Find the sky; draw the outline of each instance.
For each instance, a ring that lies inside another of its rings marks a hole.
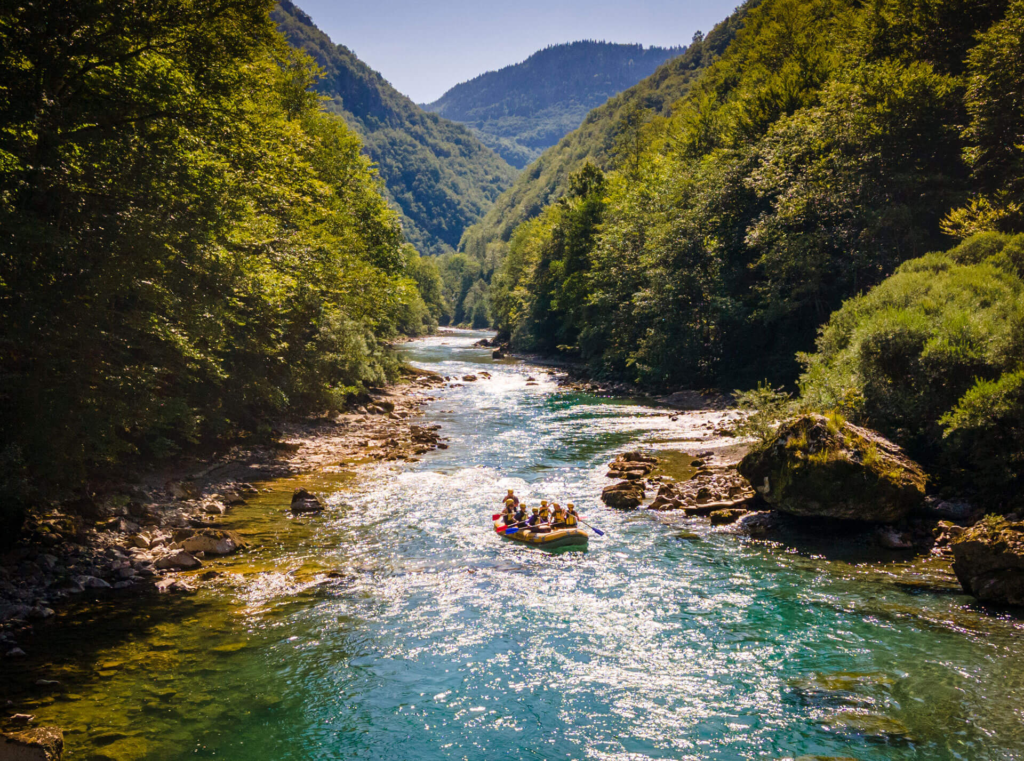
[[[429,2],[410,0],[294,0],[313,19],[317,26],[383,75],[397,89],[419,103],[433,102],[453,86],[485,72],[519,62],[548,45],[588,39],[666,47],[688,44],[697,30],[706,32],[732,12],[740,0],[650,0],[641,3],[628,0],[526,0],[494,2],[490,0],[445,0]]]

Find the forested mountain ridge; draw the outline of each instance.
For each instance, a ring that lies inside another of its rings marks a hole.
[[[481,75],[454,87],[425,109],[473,128],[479,137],[514,166],[521,168],[580,125],[590,111],[650,75],[664,62],[683,53],[686,47],[661,48],[587,40],[551,46],[532,55],[524,61]]]
[[[508,250],[491,282],[488,300],[498,327],[516,348],[584,359],[596,374],[629,379],[650,388],[739,387],[800,383],[805,407],[848,417],[894,438],[948,486],[1006,504],[1015,501],[1024,454],[1024,112],[1019,93],[1024,71],[1024,0],[882,0],[867,6],[855,0],[766,0],[748,13],[742,31],[665,118],[627,124],[618,137],[618,150],[602,168],[589,163],[570,176],[566,194],[514,230]],[[770,385],[760,386],[757,399],[776,394]]]
[[[686,93],[705,68],[724,52],[742,26],[745,14],[760,1],[749,0],[705,36],[697,35],[684,54],[665,63],[650,76],[589,113],[581,125],[524,170],[510,189],[499,198],[484,219],[467,230],[459,249],[478,261],[501,261],[515,226],[540,213],[543,208],[566,192],[570,175],[589,161],[601,168],[612,167],[617,139],[625,123],[639,108],[661,116],[670,113],[672,106]]]
[[[288,0],[281,0],[271,15],[289,43],[310,55],[324,71],[324,76],[314,87],[328,99],[326,110],[339,114],[360,134],[367,155],[376,163],[390,198],[401,211],[405,237],[423,254],[438,254],[455,249],[465,229],[483,217],[500,194],[511,185],[517,171],[478,140],[466,127],[425,112],[342,45],[334,44],[301,9]]]

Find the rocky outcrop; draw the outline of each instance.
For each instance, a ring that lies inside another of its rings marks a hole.
[[[899,447],[876,433],[838,419],[834,420],[820,415],[808,415],[783,423],[768,448],[749,453],[739,464],[738,471],[751,482],[766,501],[781,511],[796,515],[885,523],[897,522],[923,503],[926,477],[920,467],[906,456]]]
[[[601,499],[608,506],[619,509],[634,509],[640,506],[645,496],[645,491],[639,483],[627,480],[617,483],[605,488],[602,493]]]
[[[650,474],[658,463],[657,457],[638,451],[620,453],[609,465],[609,470],[606,474],[607,477],[631,480],[639,480]]]
[[[47,726],[16,732],[0,734],[0,761],[58,761],[62,758],[64,745],[62,731],[57,727]]]
[[[952,544],[954,558],[953,569],[965,592],[984,602],[1018,606],[1024,605],[1024,522],[1010,521],[1002,517],[990,516],[959,534]]]
[[[321,513],[324,509],[324,505],[321,499],[311,492],[303,488],[294,491],[290,505],[290,509],[293,514]]]
[[[747,514],[747,510],[740,508],[723,508],[711,512],[709,515],[712,525],[728,525],[737,522],[743,516]]]

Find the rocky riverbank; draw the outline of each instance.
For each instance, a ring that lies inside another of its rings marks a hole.
[[[385,391],[360,399],[347,413],[328,418],[284,422],[272,443],[235,447],[211,457],[186,459],[141,475],[133,483],[111,484],[99,491],[39,509],[28,515],[22,537],[14,548],[0,555],[0,661],[25,655],[23,642],[38,621],[54,616],[54,609],[67,601],[91,595],[187,592],[203,579],[193,573],[187,582],[178,577],[178,571],[197,569],[211,557],[236,553],[247,545],[242,537],[222,527],[218,519],[261,491],[261,482],[304,473],[354,473],[363,464],[379,461],[413,461],[434,449],[446,448],[436,426],[416,425],[421,405],[433,399],[430,391],[447,381],[435,373],[417,372]]]

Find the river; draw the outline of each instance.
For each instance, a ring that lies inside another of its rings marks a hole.
[[[228,518],[258,549],[207,565],[223,574],[196,595],[91,604],[41,632],[37,646],[52,651],[53,666],[32,676],[60,681],[27,704],[39,722],[64,726],[70,759],[615,759],[776,759],[813,755],[874,759],[1010,759],[1024,756],[1024,666],[1020,619],[982,610],[948,587],[911,583],[894,563],[825,559],[826,552],[754,542],[713,529],[704,521],[609,510],[598,501],[607,461],[627,446],[699,448],[705,419],[694,412],[673,421],[663,409],[562,391],[541,368],[491,360],[489,352],[471,347],[480,334],[459,331],[416,341],[403,348],[412,363],[449,375],[488,370],[493,378],[435,391],[423,422],[440,424],[450,446],[415,463],[370,465],[357,480],[320,477],[281,482]],[[606,532],[583,552],[544,553],[495,536],[489,518],[508,487],[527,498],[575,499],[586,519]],[[281,517],[296,482],[331,493],[325,516],[294,522]]]

